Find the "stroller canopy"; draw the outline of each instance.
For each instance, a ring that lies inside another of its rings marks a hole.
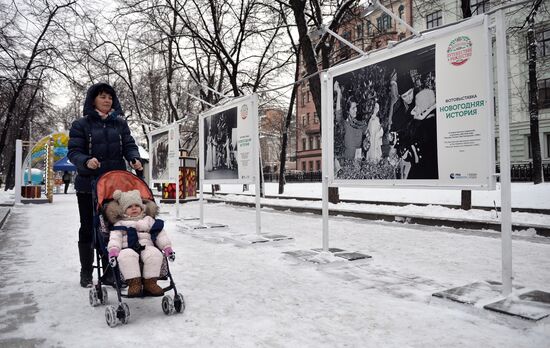
[[[135,175],[127,171],[119,170],[115,170],[106,173],[99,178],[96,185],[97,201],[100,207],[107,200],[112,200],[114,191],[116,190],[120,190],[124,192],[139,189],[141,198],[154,201],[153,195],[147,184],[141,179]]]

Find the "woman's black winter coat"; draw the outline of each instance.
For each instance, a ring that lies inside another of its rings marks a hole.
[[[97,84],[90,87],[84,104],[83,117],[74,121],[69,133],[68,152],[68,158],[77,168],[77,175],[75,179],[75,191],[80,192],[91,192],[91,179],[112,170],[126,170],[126,161],[132,161],[139,158],[138,148],[132,136],[126,120],[121,117],[122,111],[117,95],[113,95],[113,111],[106,119],[102,120],[93,104],[96,93],[95,92],[103,84]],[[86,167],[86,162],[94,156],[100,163],[100,168],[93,170]]]

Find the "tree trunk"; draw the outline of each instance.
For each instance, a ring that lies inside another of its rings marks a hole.
[[[318,74],[318,66],[313,45],[308,34],[309,29],[304,15],[306,0],[290,0],[289,3],[293,11],[299,35],[299,44],[307,75],[314,75],[309,78],[309,87],[315,107],[318,115],[321,115],[321,89],[320,78]]]
[[[284,173],[286,168],[286,156],[288,140],[288,134],[289,130],[294,107],[295,97],[296,99],[297,84],[294,84],[291,95],[290,102],[288,110],[285,121],[283,134],[281,154],[280,157],[279,180],[278,193],[283,195],[284,191],[284,186],[286,182]],[[297,51],[297,56],[294,81],[298,81],[301,61],[300,58],[300,47],[299,45]]]
[[[336,204],[340,202],[339,197],[339,192],[338,187],[329,187],[328,194],[328,201],[331,203]]]
[[[470,0],[461,0],[461,8],[463,16],[463,18],[468,18],[472,16],[472,14],[470,4],[471,4]]]
[[[462,190],[461,193],[461,209],[466,210],[470,210],[472,207],[472,201],[471,196],[472,198],[471,192],[472,194],[471,190]]]
[[[536,64],[537,57],[534,27],[535,20],[534,19],[538,7],[537,3],[529,19],[528,39],[529,47],[529,104],[530,126],[530,142],[533,165],[533,180],[534,184],[540,184],[543,180],[542,163],[540,142],[539,133],[538,97],[538,95]]]

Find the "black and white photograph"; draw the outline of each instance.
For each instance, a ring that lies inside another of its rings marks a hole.
[[[212,115],[205,117],[203,125],[204,129],[204,177],[206,180],[219,179],[238,179],[237,148],[237,106]]]
[[[167,182],[169,177],[168,166],[169,138],[169,131],[167,130],[163,132],[152,135],[152,160],[151,164],[152,174],[152,179],[158,181]]]
[[[334,169],[335,179],[341,180],[398,179],[438,179],[436,107],[435,44],[410,52],[333,77],[334,154]]]

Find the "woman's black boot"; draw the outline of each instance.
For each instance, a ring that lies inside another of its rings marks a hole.
[[[80,259],[81,268],[80,275],[80,285],[85,288],[92,287],[93,283],[93,269],[94,251],[91,244],[83,243],[78,242],[78,246]]]

